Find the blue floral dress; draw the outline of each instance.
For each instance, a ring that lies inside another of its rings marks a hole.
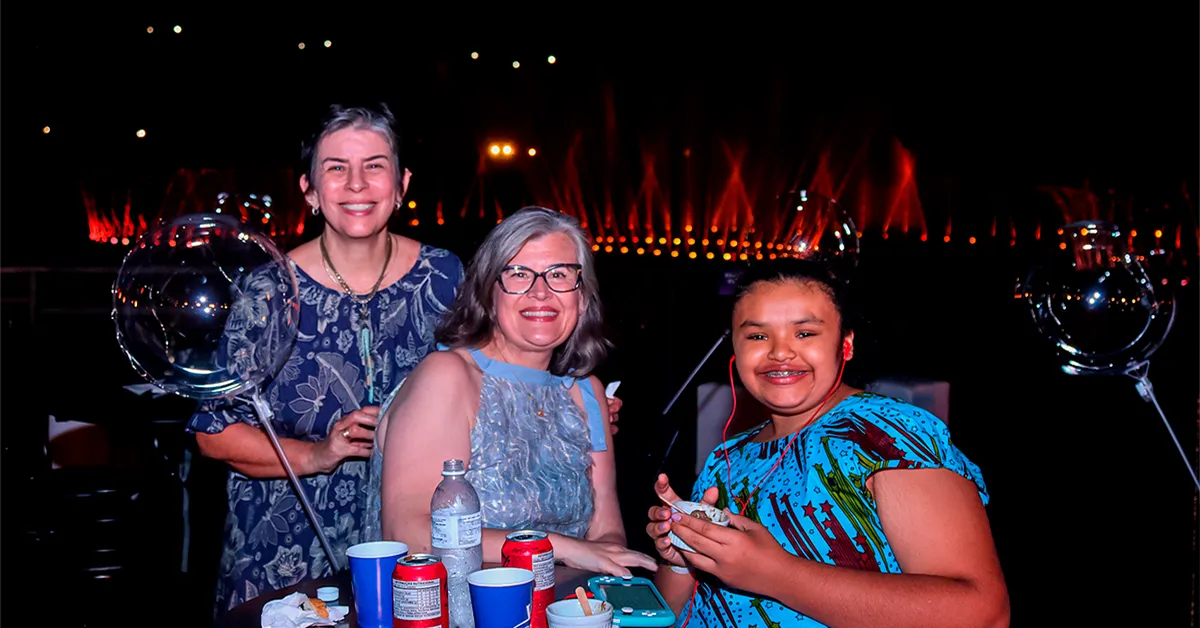
[[[290,358],[262,393],[274,412],[273,426],[280,437],[319,442],[344,415],[369,404],[364,364],[360,356],[359,308],[346,294],[321,285],[293,263],[301,303],[298,337]],[[264,480],[250,478],[231,470],[227,482],[229,508],[225,525],[225,542],[219,568],[215,612],[219,614],[252,598],[314,578],[332,575],[332,567],[287,478]],[[449,309],[464,275],[462,262],[450,251],[422,245],[416,263],[403,278],[378,292],[369,305],[374,371],[375,406],[434,348],[434,331],[441,315]],[[367,485],[367,461],[346,460],[332,473],[299,478],[340,563],[346,565],[346,548],[360,542]],[[187,426],[188,432],[219,433],[228,425],[240,422],[259,427],[258,417],[250,404],[225,399],[201,404]]]
[[[691,499],[699,502],[707,488],[718,487],[717,508],[727,507],[763,525],[786,551],[804,559],[847,568],[898,574],[903,573],[882,527],[874,497],[865,484],[874,473],[890,469],[949,469],[974,484],[984,506],[990,498],[980,469],[952,443],[947,425],[925,410],[895,399],[865,392],[848,397],[802,430],[780,466],[775,467],[790,437],[764,442],[752,441],[767,423],[737,435],[716,448],[709,456],[693,488]],[[737,626],[816,627],[825,625],[773,599],[725,587],[720,581],[702,573],[699,589],[679,615],[677,625],[729,628]],[[740,507],[755,492],[744,509]]]

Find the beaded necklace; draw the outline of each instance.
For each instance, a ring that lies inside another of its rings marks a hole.
[[[366,379],[368,394],[368,404],[374,404],[374,368],[372,346],[372,333],[370,321],[369,303],[377,293],[387,271],[392,256],[392,236],[388,233],[385,260],[380,275],[369,293],[361,296],[355,293],[334,267],[325,245],[324,232],[319,239],[319,244],[325,268],[330,277],[340,285],[342,289],[358,307],[360,327],[359,336],[359,345],[360,357],[366,369]]]

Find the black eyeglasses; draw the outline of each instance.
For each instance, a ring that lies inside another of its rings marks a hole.
[[[501,271],[497,280],[504,292],[516,295],[524,294],[530,291],[539,277],[543,279],[551,291],[561,293],[571,292],[576,290],[580,287],[582,279],[582,264],[557,264],[549,267],[544,271],[540,273],[526,267],[516,265],[506,267]]]

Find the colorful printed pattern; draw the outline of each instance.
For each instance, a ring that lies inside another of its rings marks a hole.
[[[827,564],[888,573],[902,573],[883,531],[873,497],[865,486],[866,480],[877,471],[887,469],[948,468],[975,483],[985,506],[989,498],[980,470],[951,443],[948,427],[929,412],[898,400],[862,392],[843,401],[802,431],[783,463],[763,481],[788,442],[787,438],[763,443],[751,442],[765,424],[736,436],[711,452],[690,496],[698,501],[706,488],[717,486],[719,490],[718,508],[730,506],[728,477],[732,477],[736,503],[744,502],[755,484],[763,482],[743,514],[765,526],[790,554]],[[824,625],[773,600],[757,598],[727,590],[716,579],[702,578],[688,625],[726,628],[759,626],[777,628]],[[728,472],[722,447],[727,447],[732,473]],[[680,625],[689,612],[686,606],[680,614]]]

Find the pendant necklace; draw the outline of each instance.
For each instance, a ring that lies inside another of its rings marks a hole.
[[[377,293],[387,271],[392,253],[392,236],[388,234],[384,264],[379,277],[369,293],[361,296],[354,293],[333,265],[325,246],[324,233],[319,238],[320,248],[327,273],[340,285],[342,289],[358,307],[360,327],[359,336],[359,347],[360,357],[365,367],[368,397],[368,404],[375,404],[374,391],[374,370],[372,346],[372,334],[370,324],[369,303]]]

